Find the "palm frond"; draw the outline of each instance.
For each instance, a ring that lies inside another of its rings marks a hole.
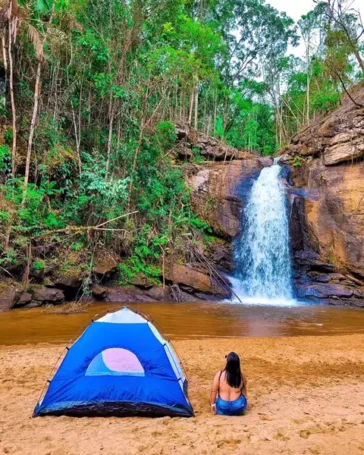
[[[44,53],[43,38],[39,31],[32,25],[29,23],[27,24],[28,34],[29,38],[34,47],[37,58],[40,62],[44,62]]]

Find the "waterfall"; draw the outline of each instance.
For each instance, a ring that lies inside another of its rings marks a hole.
[[[235,277],[232,281],[234,293],[244,303],[266,304],[271,303],[279,305],[293,304],[291,280],[292,276],[289,239],[289,228],[287,200],[283,185],[280,179],[281,167],[276,162],[270,167],[264,168],[253,185],[245,208],[242,213],[242,220],[243,232],[234,244],[234,256],[236,267]]]

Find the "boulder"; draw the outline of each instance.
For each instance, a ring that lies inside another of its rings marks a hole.
[[[170,301],[171,299],[171,292],[168,286],[162,287],[164,286],[153,286],[152,288],[147,290],[145,294],[151,298],[158,301]]]
[[[108,289],[105,287],[94,284],[91,287],[91,293],[93,297],[100,300],[104,300],[107,298],[108,294]]]
[[[66,291],[78,290],[82,286],[83,278],[82,274],[78,269],[72,272],[74,273],[61,274],[57,274],[52,280],[50,287],[54,287],[59,288]]]
[[[30,303],[32,299],[32,295],[31,294],[27,292],[23,292],[20,297],[15,306],[16,307],[21,307],[26,305]]]
[[[299,287],[299,291],[298,294],[300,298],[317,299],[331,299],[336,298],[340,300],[344,299],[348,299],[354,295],[354,291],[349,289],[344,286],[337,284],[333,284],[319,283],[321,284],[316,284],[304,286]]]
[[[226,144],[219,139],[211,137],[193,130],[192,128],[185,124],[177,124],[175,131],[177,142],[173,150],[175,155],[180,159],[185,161],[193,158],[194,154],[193,149],[198,150],[200,155],[207,160],[216,161],[229,161],[237,159],[239,160],[251,157],[251,153],[236,149]]]
[[[217,280],[209,275],[206,271],[204,272],[195,268],[190,265],[174,264],[166,268],[165,279],[176,284],[183,286],[184,290],[188,292],[199,291],[207,294],[218,295],[222,297],[229,297],[231,293],[229,289],[217,282]]]
[[[107,287],[107,296],[105,300],[118,303],[124,302],[128,303],[139,302],[151,302],[156,300],[137,288],[131,287],[125,287],[117,286],[115,287]]]
[[[128,283],[133,286],[135,286],[141,289],[149,289],[153,287],[153,284],[149,278],[142,274],[138,274],[140,275],[136,275],[131,278],[128,279]]]
[[[15,306],[19,299],[22,293],[22,291],[20,287],[12,284],[0,283],[0,311],[6,311],[10,310]]]
[[[118,265],[120,261],[120,257],[112,250],[98,250],[95,254],[94,259],[93,272],[98,275],[109,275],[114,272],[115,272]]]
[[[55,288],[45,287],[41,286],[39,287],[33,287],[30,291],[32,295],[32,300],[37,302],[41,302],[43,304],[48,303],[59,304],[64,302],[65,296],[62,290]]]
[[[360,143],[361,142],[354,143],[348,142],[350,143],[340,143],[332,147],[326,149],[324,156],[324,164],[327,166],[331,166],[343,162],[348,161],[352,161],[363,156],[364,156],[364,142]],[[344,132],[343,135],[348,136]]]

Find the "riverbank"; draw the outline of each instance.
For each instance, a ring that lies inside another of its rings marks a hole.
[[[0,453],[30,455],[81,455],[103,453],[109,455],[122,453],[126,455],[143,454],[213,454],[218,453],[243,454],[324,454],[330,455],[346,453],[362,455],[364,448],[364,335],[279,338],[176,340],[174,344],[185,367],[190,383],[190,398],[197,416],[191,419],[93,418],[76,419],[65,417],[32,419],[31,415],[45,380],[64,347],[60,345],[43,345],[7,346],[0,347]],[[249,383],[249,411],[246,416],[239,418],[217,417],[210,415],[208,401],[210,383],[213,373],[223,366],[224,356],[229,350],[235,350],[241,355]]]

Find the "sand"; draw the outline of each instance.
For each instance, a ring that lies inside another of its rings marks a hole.
[[[190,383],[190,398],[197,416],[190,419],[172,418],[83,418],[55,417],[31,418],[32,412],[44,383],[63,347],[51,345],[0,347],[0,453],[36,455],[137,454],[190,454],[232,454],[261,455],[282,454],[347,455],[364,454],[364,335],[347,336],[244,339],[218,339],[175,341],[174,345],[184,364]],[[208,402],[211,380],[214,373],[223,366],[224,355],[232,349],[240,354],[248,380],[249,410],[244,417],[211,416]]]

